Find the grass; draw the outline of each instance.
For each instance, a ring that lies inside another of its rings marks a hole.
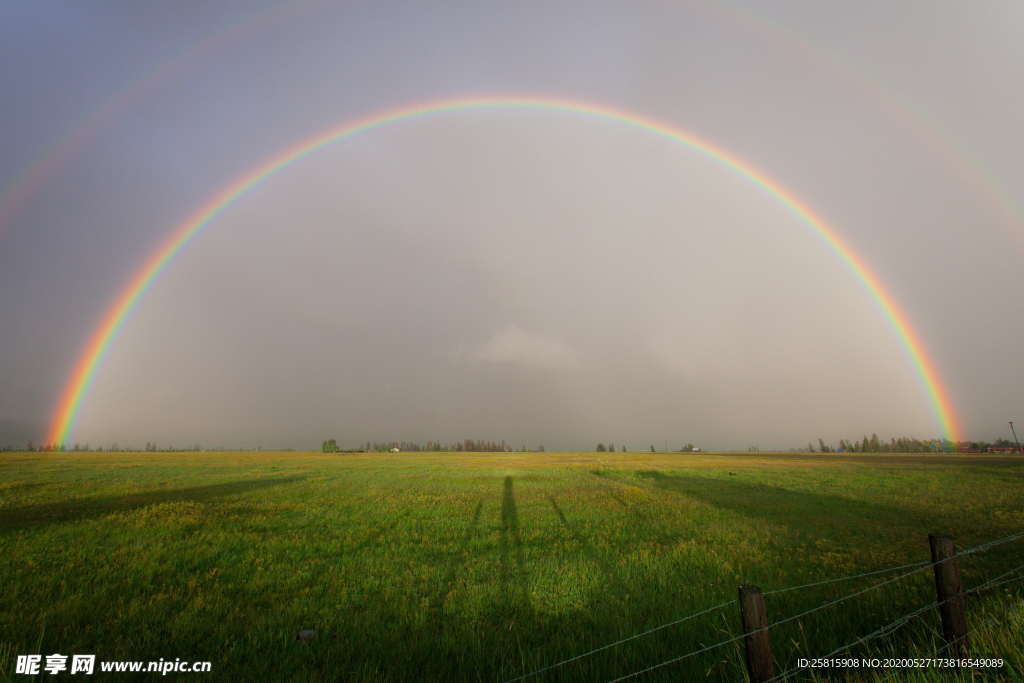
[[[735,587],[748,582],[769,590],[928,559],[927,532],[947,533],[963,548],[1024,530],[1024,460],[1011,457],[598,454],[594,453],[333,455],[264,452],[184,454],[0,454],[0,678],[12,679],[15,653],[96,653],[98,660],[210,660],[214,671],[203,680],[506,680],[725,601],[725,608],[544,673],[532,680],[608,680],[739,634]],[[929,570],[771,630],[777,671],[794,667],[798,657],[817,657],[935,599]],[[1003,676],[1024,676],[1024,582],[1014,582],[968,603],[973,655],[1004,658]],[[733,643],[647,674],[639,680],[744,679],[742,643]],[[934,611],[890,636],[852,648],[850,656],[924,656],[942,646]],[[769,619],[774,621],[891,578],[885,575],[767,596]],[[969,587],[1024,563],[1023,541],[962,558],[964,585]],[[316,629],[316,640],[296,641],[299,629]],[[935,672],[907,672],[899,677],[931,680]]]

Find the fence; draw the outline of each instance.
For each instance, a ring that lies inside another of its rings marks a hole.
[[[880,569],[853,575],[767,591],[748,585],[739,587],[739,602],[743,633],[710,644],[615,679],[611,683],[632,679],[742,640],[745,644],[747,670],[752,683],[774,683],[788,680],[810,666],[803,664],[775,675],[769,635],[772,629],[931,569],[935,576],[936,600],[825,654],[808,660],[832,658],[856,646],[889,635],[933,610],[940,612],[945,644],[932,655],[936,656],[950,649],[954,658],[966,655],[969,645],[965,614],[965,597],[1024,578],[1024,563],[967,590],[963,590],[958,558],[986,551],[994,547],[1024,539],[1024,531],[956,552],[952,539],[941,535],[929,535],[932,562],[919,562]],[[903,573],[790,616],[769,622],[764,596],[778,594],[884,574],[907,570]],[[725,608],[736,603],[729,600],[636,634],[593,649],[508,680],[507,683],[526,680],[560,668],[596,654]]]

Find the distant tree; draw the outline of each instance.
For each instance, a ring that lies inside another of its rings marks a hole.
[[[656,450],[653,444],[648,448],[650,448],[650,452],[654,453]]]
[[[876,453],[881,452],[882,448],[880,443],[879,438],[876,433],[873,433],[869,443],[871,451]]]
[[[624,452],[623,453],[627,452],[627,450],[626,446],[622,445],[620,448],[620,452]]]
[[[539,446],[539,451],[541,452],[545,452],[545,447],[543,444]]]
[[[810,453],[814,453],[815,451],[813,446],[811,442],[809,442],[807,446],[807,451]]]
[[[871,445],[868,438],[865,434],[862,439],[861,448],[861,452],[871,452]]]
[[[829,452],[823,440],[819,436],[819,445],[820,451],[821,453],[825,453]]]
[[[322,452],[326,453],[330,453],[337,452],[338,448],[336,440],[332,438],[322,442]]]
[[[29,440],[27,443],[26,448],[28,451],[33,452],[35,451],[35,446],[33,442],[34,441]]]
[[[611,443],[608,446],[608,451],[614,453],[616,450],[615,444]]]
[[[606,452],[606,448],[604,444],[602,443],[598,443],[596,449],[597,452]]]

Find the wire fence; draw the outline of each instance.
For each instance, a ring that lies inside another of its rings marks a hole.
[[[987,627],[1001,624],[1000,617],[990,617],[985,619],[973,629],[961,636],[957,637],[934,650],[927,656],[930,658],[935,658],[950,648]],[[898,669],[893,669],[878,683],[885,683],[900,676],[902,672]],[[987,587],[992,588],[1009,582],[1010,581],[1003,581]],[[1012,580],[1020,580],[1023,576]]]
[[[816,582],[767,591],[762,594],[767,595],[771,595],[778,594],[830,584],[848,581],[865,577],[877,575],[910,568],[921,568],[927,566],[927,562],[918,562],[866,572],[851,576],[824,580]]]
[[[770,630],[907,578],[957,558],[986,551],[992,548],[1024,538],[1024,532],[1019,532],[959,551],[947,558],[934,562],[918,562],[879,569],[843,577],[765,591],[763,595],[774,595],[909,569],[909,571],[795,614],[778,620],[764,627],[752,630],[691,651],[629,674],[613,679],[611,683],[628,680],[736,642],[760,632]],[[592,649],[577,655],[505,681],[509,683],[525,680],[596,654],[733,605],[735,601],[729,600],[681,617],[664,624]],[[937,601],[902,616],[890,623],[833,651],[823,657],[828,658],[862,643],[890,635],[912,621],[946,603]],[[1024,576],[1007,577],[1024,569],[1023,564],[962,593],[967,595],[1021,580]],[[773,677],[771,681],[783,681],[808,667],[798,667]]]
[[[626,643],[693,619],[719,610],[731,605],[734,601],[730,600],[694,613],[690,614],[665,624],[593,649],[583,653],[509,680],[505,683],[512,683],[526,679],[582,659],[597,653]]]
[[[738,641],[762,631],[770,630],[779,626],[802,618],[814,613],[864,594],[918,573],[939,563],[925,565],[919,568],[861,590],[856,591],[799,613],[776,621],[765,627],[756,629],[724,640],[710,646],[667,660],[655,665],[613,680],[613,682],[625,680],[635,677],[678,662],[701,653]]]
[[[960,599],[961,595],[942,601],[937,601],[906,614],[866,635],[839,647],[826,654],[813,659],[829,659],[858,645],[879,638],[888,636],[914,620],[938,608],[953,599]],[[1014,579],[999,581],[1007,576],[1024,570],[1024,565],[1020,565],[981,584],[963,592],[963,596],[970,595],[999,586],[1024,577],[1015,577]],[[808,666],[798,666],[768,679],[770,683],[786,680],[792,676],[808,668]],[[928,566],[935,566],[949,559],[934,563]],[[976,547],[972,552],[980,552]],[[947,648],[955,643],[946,644]],[[965,552],[960,554],[969,554]]]
[[[514,678],[508,679],[505,683],[513,683],[533,677],[546,672],[585,658],[597,653],[626,643],[730,606],[736,602],[731,599],[721,603],[625,638],[607,644]],[[827,584],[853,580],[899,570],[909,567],[927,567],[927,563],[913,563],[866,572],[859,574],[773,590],[764,594],[777,594]]]
[[[941,601],[937,601],[906,614],[866,635],[839,647],[824,655],[814,659],[829,659],[858,645],[874,639],[888,636],[914,620],[938,608],[951,600],[961,598],[959,596]],[[1024,570],[1024,564],[963,592],[964,596],[991,589],[1011,581],[998,581],[1008,575]],[[786,680],[797,673],[808,668],[807,666],[799,666],[768,679],[770,683]],[[947,648],[966,637],[962,636],[947,644],[943,649]],[[1023,577],[1017,577],[1011,580],[1018,580]]]

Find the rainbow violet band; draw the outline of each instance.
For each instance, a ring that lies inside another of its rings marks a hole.
[[[618,122],[691,148],[735,171],[742,177],[769,193],[797,216],[838,254],[873,297],[901,340],[922,382],[945,436],[956,444],[960,439],[960,432],[950,398],[921,340],[879,280],[835,231],[791,193],[766,175],[721,149],[688,133],[658,121],[627,112],[589,103],[533,97],[502,97],[464,98],[415,104],[374,114],[359,120],[347,122],[284,150],[215,195],[174,231],[136,273],[114,300],[82,351],[62,392],[47,435],[47,443],[62,444],[67,440],[97,369],[127,317],[158,276],[186,245],[228,207],[267,178],[326,146],[361,133],[404,121],[441,113],[471,110],[533,110],[581,115]]]

